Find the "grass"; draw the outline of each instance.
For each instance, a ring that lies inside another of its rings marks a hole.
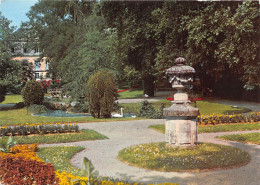
[[[237,123],[235,124],[222,124],[218,125],[200,126],[199,124],[198,129],[198,133],[202,133],[217,132],[237,131],[254,130],[260,130],[260,123]],[[148,127],[156,130],[162,133],[165,133],[165,127],[164,123],[163,125],[159,124],[161,125],[152,125]]]
[[[224,168],[228,168],[232,167],[246,164],[250,161],[250,157],[248,153],[241,150],[233,147],[213,144],[200,143],[194,147],[170,147],[163,143],[150,143],[152,144],[147,144],[132,146],[127,148],[120,151],[118,157],[122,161],[132,165],[147,169],[159,171],[196,171],[213,169]]]
[[[245,134],[241,134],[227,135],[216,137],[218,138],[226,140],[235,141],[246,143],[258,144],[259,146],[260,142],[260,133],[249,133]]]
[[[93,140],[98,140],[107,139],[107,137],[93,130],[85,129],[86,130],[81,130],[80,133],[76,133],[56,134],[42,135],[22,136],[14,136],[13,139],[19,144],[31,144],[36,143],[40,144],[47,143],[63,143],[80,141]]]
[[[23,102],[22,96],[20,95],[6,95],[5,98],[5,100],[1,103],[0,104],[15,104],[21,102]]]
[[[251,110],[246,108],[234,107],[227,105],[220,104],[216,103],[212,103],[207,101],[197,101],[197,107],[199,108],[200,114],[206,115],[210,115],[214,113],[216,115],[220,114],[224,114],[243,113],[250,112]],[[130,110],[135,113],[139,111],[141,107],[141,103],[126,103],[124,104],[120,104],[126,111],[129,110]],[[165,105],[165,107],[169,107],[172,105],[171,101],[164,99],[150,103],[154,106],[156,110],[159,110],[162,103],[166,104]],[[192,106],[194,106],[194,103],[191,103]]]
[[[215,115],[224,114],[233,114],[250,112],[251,110],[246,108],[236,107],[234,107],[227,105],[215,103],[210,102],[206,101],[197,101],[197,107],[199,108],[200,114],[206,115],[210,115],[214,113]]]
[[[0,111],[0,126],[4,126],[25,123],[54,123],[61,122],[59,123],[73,122],[95,122],[114,121],[133,120],[144,119],[142,118],[118,118],[100,119],[96,119],[92,117],[72,117],[68,118],[48,117],[37,116],[27,115],[27,108],[21,108],[23,109],[7,110]],[[231,106],[214,103],[212,103],[201,101],[197,101],[197,105],[200,110],[200,113],[205,115],[214,113],[215,115],[224,113],[228,113],[239,112],[239,113],[249,111],[249,109],[243,108],[232,108]],[[131,103],[129,104],[121,104],[124,108],[125,113],[129,112],[138,114],[142,103]],[[163,102],[167,108],[171,105],[171,102],[165,99],[163,99],[152,103],[158,111]],[[16,103],[21,101],[21,95],[6,95],[6,102],[16,102]],[[140,94],[140,90],[135,90],[127,93]],[[124,96],[129,98],[131,96]],[[127,92],[122,92],[125,93]]]
[[[130,90],[122,92],[119,93],[120,96],[119,99],[127,99],[131,98],[129,99],[134,98],[142,98],[143,96],[143,90],[137,89],[130,89]]]
[[[81,122],[85,122],[83,123],[92,122],[98,122],[113,121],[132,120],[137,120],[142,118],[116,118],[100,119],[96,119],[92,117],[49,117],[37,116],[33,116],[30,114],[27,115],[27,109],[25,108],[22,109],[20,109],[0,111],[0,126],[5,126],[18,124],[25,123],[56,123]]]
[[[37,151],[37,156],[44,160],[47,163],[52,163],[54,166],[55,170],[60,170],[65,171],[74,175],[80,175],[80,170],[76,168],[75,168],[71,165],[70,160],[75,154],[85,149],[83,148],[85,147],[77,146],[58,146],[56,147],[41,147],[39,151],[38,153]]]

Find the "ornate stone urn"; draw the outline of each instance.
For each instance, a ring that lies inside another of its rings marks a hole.
[[[175,65],[168,69],[167,68],[166,74],[169,78],[169,82],[172,84],[172,88],[176,89],[178,91],[174,95],[174,99],[172,103],[171,107],[163,109],[164,116],[166,117],[165,129],[166,133],[165,132],[166,142],[169,144],[179,146],[185,146],[194,145],[197,140],[197,124],[196,119],[199,113],[199,109],[191,106],[187,95],[186,90],[193,81],[193,74],[195,73],[195,69],[189,66],[184,65],[186,59],[180,57],[175,60]]]

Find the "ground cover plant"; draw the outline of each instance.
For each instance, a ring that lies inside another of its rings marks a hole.
[[[246,164],[250,161],[250,157],[248,153],[241,150],[233,147],[213,144],[200,143],[193,147],[170,147],[165,144],[167,143],[153,143],[149,144],[145,144],[133,146],[124,149],[119,152],[118,157],[121,160],[131,165],[137,166],[143,168],[160,171],[196,171],[212,169],[221,168],[229,168],[234,166]]]
[[[23,136],[17,136],[13,137],[15,142],[16,141],[19,144],[29,144],[36,143],[40,144],[47,143],[51,144],[52,143],[64,143],[80,141],[93,140],[98,140],[107,139],[107,137],[93,130],[85,129],[84,130],[80,130],[79,133],[66,133],[64,134],[60,133],[43,135]]]
[[[204,126],[200,125],[198,127],[198,133],[202,133],[219,132],[237,131],[254,130],[260,130],[260,122],[256,122],[258,123],[243,123],[229,124],[211,125]],[[161,124],[157,125],[152,125],[148,127],[154,129],[162,133],[165,133],[165,126],[164,124]]]
[[[260,142],[260,133],[248,133],[244,134],[240,134],[226,135],[217,137],[217,138],[226,140],[235,141],[246,143],[258,144],[259,146]]]
[[[75,155],[78,151],[79,152],[85,149],[84,148],[80,146],[58,146],[54,147],[41,147],[37,153],[37,156],[47,163],[52,163],[56,171],[57,170],[64,171],[71,174],[80,176],[80,170],[76,168],[75,168],[71,165],[70,160],[74,154]]]

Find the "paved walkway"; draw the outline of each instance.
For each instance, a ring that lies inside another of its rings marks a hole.
[[[204,172],[196,172],[192,173],[184,172],[160,172],[142,169],[130,166],[118,160],[117,159],[117,155],[120,150],[129,146],[138,144],[164,141],[164,134],[158,133],[157,131],[148,128],[149,125],[160,124],[164,124],[165,120],[136,120],[134,121],[106,122],[79,124],[80,129],[86,128],[95,130],[109,137],[109,139],[103,140],[78,142],[62,144],[52,144],[40,145],[43,146],[66,145],[75,145],[84,147],[87,149],[76,154],[71,161],[75,167],[81,168],[83,157],[91,159],[92,163],[102,176],[108,176],[134,182],[155,183],[171,182],[178,183],[181,185],[247,185],[258,185],[260,181],[260,145],[245,144],[234,142],[229,142],[215,139],[215,136],[231,134],[231,132],[221,133],[215,133],[199,134],[199,141],[204,142],[209,142],[229,145],[240,148],[246,151],[251,155],[252,159],[249,164],[246,165],[239,168]],[[244,131],[247,132],[260,132],[260,131]],[[242,133],[240,132],[232,132],[232,133]]]

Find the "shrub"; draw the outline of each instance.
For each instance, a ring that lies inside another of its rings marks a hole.
[[[141,109],[140,107],[139,115],[140,117],[153,118],[155,117],[156,113],[154,106],[149,102],[146,100],[142,102],[141,103]]]
[[[47,110],[46,106],[42,105],[32,104],[34,105],[30,105],[28,108],[28,111],[32,113],[37,113],[38,114],[47,112],[48,108]]]
[[[0,127],[0,136],[6,136],[13,135],[11,136],[23,135],[42,134],[64,133],[70,133],[79,132],[79,128],[77,124],[62,124],[64,125],[58,124],[45,124],[37,125],[34,124],[30,125],[24,125],[8,127]]]
[[[113,105],[118,96],[115,83],[111,73],[104,71],[99,71],[91,76],[87,84],[87,94],[89,105],[90,112],[93,117],[96,118],[104,117],[107,118],[111,117],[111,113],[113,110]]]
[[[163,109],[165,108],[165,104],[163,103],[162,102],[159,110],[156,110],[154,106],[149,102],[146,100],[142,102],[141,103],[141,107],[139,111],[139,115],[137,116],[142,117],[156,119],[163,119],[165,118],[163,114]]]
[[[44,99],[42,103],[42,105],[43,105],[49,110],[54,110],[55,108],[55,106],[51,101],[49,97],[44,97]]]
[[[16,103],[13,107],[13,109],[20,109],[25,107],[24,102],[18,102],[20,103]]]
[[[25,105],[28,106],[35,104],[40,104],[42,103],[44,98],[44,94],[43,89],[40,83],[35,81],[28,81],[22,91],[22,95]]]
[[[12,138],[13,137],[2,137],[0,140],[0,151],[7,153],[11,151],[11,148],[17,143],[13,141]]]
[[[79,113],[83,113],[81,112],[86,113],[87,113],[89,108],[89,106],[88,102],[78,102],[80,103],[75,103],[77,104],[73,107],[72,112]]]

